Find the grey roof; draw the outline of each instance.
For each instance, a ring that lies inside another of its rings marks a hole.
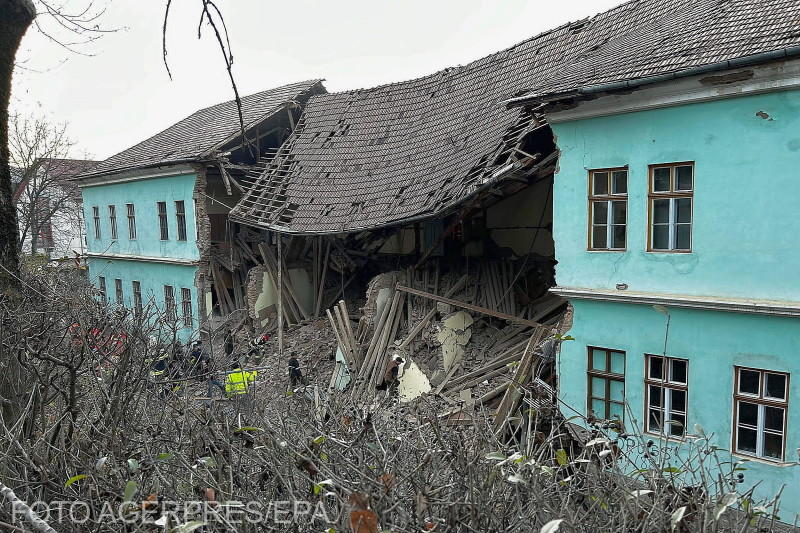
[[[526,109],[506,110],[502,103],[509,98],[530,93],[556,92],[584,85],[653,75],[794,46],[800,43],[800,0],[634,0],[590,19],[562,26],[477,61],[417,79],[373,88],[311,97],[297,128],[230,214],[239,222],[295,233],[338,233],[395,224],[440,213],[497,180],[519,138],[538,124]]]
[[[81,175],[86,176],[109,173],[130,169],[197,160],[207,155],[214,149],[240,131],[239,117],[235,99],[200,110],[148,139],[101,162],[92,171]],[[243,121],[246,129],[262,121],[280,109],[285,103],[302,98],[308,95],[324,91],[320,80],[311,80],[290,84],[253,94],[241,98]]]

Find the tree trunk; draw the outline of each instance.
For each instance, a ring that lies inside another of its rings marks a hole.
[[[30,0],[0,0],[0,293],[5,301],[5,309],[0,311],[0,334],[8,336],[14,326],[14,302],[19,302],[19,247],[16,208],[13,202],[9,161],[8,134],[9,107],[12,75],[15,63],[15,56],[23,35],[35,17],[35,8]],[[25,372],[16,354],[0,348],[0,411],[7,424],[15,422],[24,412],[26,390],[28,385]]]
[[[14,68],[16,51],[25,32],[35,17],[35,9],[31,0],[0,0],[0,267],[0,288],[4,291],[17,285],[16,275],[19,271],[19,249],[16,210],[12,197],[11,177],[9,163],[8,134],[8,110],[10,98],[12,73]]]

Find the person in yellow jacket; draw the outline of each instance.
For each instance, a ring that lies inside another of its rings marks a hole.
[[[225,385],[225,392],[228,397],[235,397],[238,395],[246,394],[248,391],[248,386],[255,381],[257,375],[257,371],[248,371],[241,369],[239,364],[234,363],[227,375]]]

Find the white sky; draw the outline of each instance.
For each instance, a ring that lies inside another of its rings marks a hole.
[[[328,91],[366,87],[422,76],[446,67],[463,64],[570,21],[578,20],[618,5],[619,0],[361,0],[218,0],[229,30],[234,57],[234,73],[242,96],[303,79],[324,78]],[[149,137],[199,109],[234,97],[211,29],[205,26],[202,41],[196,39],[200,0],[173,0],[167,49],[173,78],[171,82],[160,59],[164,0],[111,0],[101,22],[106,27],[125,27],[82,49],[93,56],[73,55],[43,38],[31,27],[17,57],[29,70],[16,70],[11,110],[49,115],[55,121],[68,123],[70,135],[77,143],[73,156],[89,155],[103,159]],[[62,0],[67,8],[84,6],[87,0]]]

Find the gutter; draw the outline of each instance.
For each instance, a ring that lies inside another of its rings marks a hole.
[[[701,74],[736,68],[788,58],[800,56],[800,45],[797,46],[741,57],[673,72],[636,79],[592,85],[558,93],[539,95],[527,95],[509,99],[505,103],[507,109],[527,105],[542,103],[551,103],[570,98],[595,95],[601,93],[636,88],[643,86]]]

